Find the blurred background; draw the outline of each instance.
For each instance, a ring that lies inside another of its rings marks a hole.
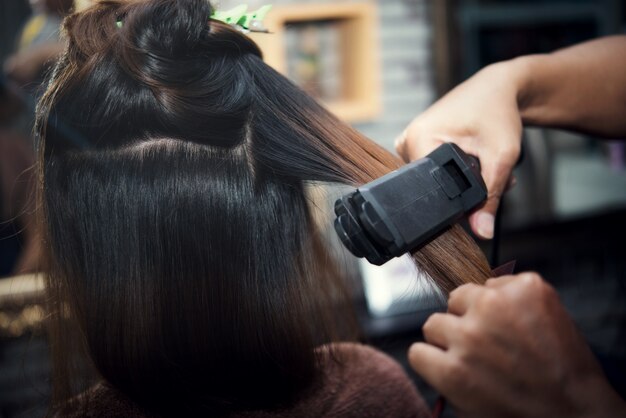
[[[273,34],[255,36],[269,62],[369,137],[392,151],[394,139],[416,115],[460,82],[487,64],[525,54],[547,52],[595,37],[626,32],[626,0],[552,0],[447,0],[307,1],[277,0],[265,23]],[[516,259],[518,271],[534,269],[553,283],[617,390],[626,397],[626,142],[603,140],[560,131],[534,128],[525,130],[523,158],[517,168],[518,186],[505,197],[501,215],[501,226],[496,245],[483,244],[494,265]],[[71,0],[0,0],[0,60],[4,64],[0,81],[0,278],[0,324],[0,417],[43,416],[49,392],[47,346],[41,326],[40,285],[33,275],[39,260],[38,235],[34,220],[32,123],[34,104],[42,90],[42,79],[64,46],[59,39],[59,23],[73,5]],[[381,269],[355,262],[354,270],[360,286],[354,296],[368,340],[406,365],[405,354],[410,343],[421,338],[420,327],[429,313],[442,308],[433,290],[408,265],[400,260]],[[437,395],[411,373],[430,403]],[[228,9],[241,3],[230,0],[218,2],[219,9]],[[261,1],[249,0],[251,10],[262,5]],[[443,416],[455,416],[449,408]]]

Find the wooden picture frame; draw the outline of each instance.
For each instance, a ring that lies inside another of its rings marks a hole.
[[[288,61],[285,35],[290,24],[324,22],[331,21],[337,25],[339,30],[340,84],[339,98],[328,102],[321,101],[332,112],[341,119],[348,122],[361,122],[374,119],[381,112],[381,90],[377,10],[374,3],[308,4],[276,5],[263,21],[272,34],[251,33],[251,37],[261,48],[266,62],[282,74],[287,75]]]

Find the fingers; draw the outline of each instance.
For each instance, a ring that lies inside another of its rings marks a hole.
[[[411,125],[403,131],[401,135],[396,138],[395,143],[395,148],[397,153],[406,163],[424,157],[435,149],[440,145],[446,142],[458,142],[456,141],[452,141],[452,139],[438,136],[432,136],[421,138],[414,127]]]
[[[468,220],[473,231],[482,239],[492,239],[494,234],[495,219],[495,215],[501,201],[501,195],[493,195],[488,198],[483,207],[469,216]],[[515,176],[511,175],[505,185],[504,192],[508,191],[517,185],[517,180]]]
[[[441,313],[436,313],[431,315],[425,323],[422,329],[423,331],[424,339],[429,343],[444,349],[448,347],[450,341],[458,331],[459,325],[459,318],[452,315]]]
[[[547,283],[540,275],[534,272],[524,272],[514,275],[510,275],[489,279],[485,283],[485,288],[491,291],[496,291],[499,299],[509,306],[515,303],[519,303],[530,308],[531,303],[544,301],[544,306],[556,303],[558,303],[558,296],[554,288]]]
[[[480,209],[476,213],[471,216],[470,224],[475,233],[480,237],[484,239],[492,239],[494,234],[495,218],[502,194],[506,185],[508,179],[508,175],[504,180],[490,177],[483,172],[483,176],[487,185],[488,192],[488,196],[486,201]]]
[[[514,149],[503,153],[498,157],[490,156],[481,156],[481,172],[489,193],[486,201],[480,209],[470,216],[469,220],[472,230],[480,237],[484,239],[489,239],[493,238],[494,231],[495,217],[502,195],[515,181],[511,174],[515,163],[517,159],[518,152]]]
[[[415,343],[410,348],[408,354],[409,363],[414,370],[431,385],[440,390],[441,384],[442,371],[449,368],[447,364],[451,361],[446,355],[445,351],[431,345],[424,343]]]
[[[403,160],[408,162],[406,150],[406,145],[407,141],[406,139],[407,131],[406,129],[395,139],[394,144],[394,146],[397,153]]]
[[[431,135],[420,137],[416,130],[408,127],[401,135],[397,137],[394,144],[397,154],[407,162],[413,161],[424,157],[441,145],[447,143],[453,143],[459,146],[463,151],[480,159],[476,141],[472,136],[463,136]]]
[[[486,287],[495,288],[501,287],[510,283],[514,281],[518,278],[518,275],[506,275],[504,276],[497,277],[495,278],[491,278],[486,281],[485,284]]]
[[[476,284],[465,284],[452,291],[450,294],[448,302],[448,312],[457,315],[464,315],[472,304],[484,291],[484,287]]]
[[[495,219],[495,210],[493,210],[493,205],[497,208],[499,201],[491,202],[491,204],[487,210],[481,209],[471,214],[468,219],[471,229],[479,238],[486,239],[492,239],[494,235]]]

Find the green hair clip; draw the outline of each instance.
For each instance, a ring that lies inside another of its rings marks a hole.
[[[244,4],[227,11],[220,11],[214,10],[209,18],[228,24],[245,33],[252,32],[256,32],[269,33],[268,29],[263,25],[263,20],[272,7],[272,5],[265,5],[255,11],[246,13],[248,6]],[[123,25],[122,21],[119,17],[116,21],[116,26],[120,29]]]
[[[260,32],[267,33],[269,32],[263,23],[263,20],[272,7],[272,5],[265,5],[255,11],[246,13],[248,6],[244,4],[227,11],[220,11],[214,10],[211,16],[212,19],[220,21],[224,23],[229,24],[245,33],[252,32]]]

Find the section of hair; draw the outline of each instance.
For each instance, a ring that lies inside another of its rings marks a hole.
[[[317,324],[315,300],[326,296],[317,289],[323,282],[315,282],[302,269],[313,261],[302,254],[314,254],[304,191],[297,184],[258,180],[252,175],[241,153],[198,145],[188,141],[163,139],[147,141],[119,149],[88,151],[55,159],[46,172],[45,199],[47,206],[52,251],[63,273],[57,277],[70,299],[70,310],[83,330],[89,354],[101,376],[140,403],[160,409],[169,407],[158,402],[165,399],[223,407],[230,405],[256,407],[277,404],[309,382],[314,374],[312,348],[330,336],[322,334],[319,342],[315,340],[323,324]]]
[[[209,20],[212,8],[203,0],[152,0],[148,1],[104,1],[65,20],[68,48],[55,70],[38,112],[38,131],[41,137],[41,193],[49,264],[47,283],[50,299],[51,339],[55,364],[55,407],[77,405],[66,401],[81,388],[72,384],[74,351],[68,349],[72,334],[98,375],[147,408],[173,414],[220,414],[236,408],[266,408],[291,403],[317,376],[314,346],[343,338],[352,318],[346,310],[345,292],[312,221],[304,190],[307,182],[320,181],[360,185],[401,166],[398,159],[339,120],[264,62],[254,42],[224,23]],[[459,227],[454,227],[415,253],[416,264],[446,291],[466,282],[482,282],[489,274],[489,266],[478,248]],[[80,138],[78,142],[69,137],[68,129]]]
[[[257,153],[259,160],[284,175],[296,175],[303,179],[311,179],[358,185],[371,181],[401,166],[402,161],[330,114],[313,99],[294,86],[285,78],[258,60],[247,57],[256,80],[260,105],[254,115],[253,126],[258,126],[256,133],[264,139]],[[440,288],[447,293],[462,284],[470,282],[482,283],[491,275],[490,267],[483,253],[459,225],[454,225],[434,240],[414,252],[414,258],[419,268],[430,276]],[[284,135],[292,138],[290,142],[271,141]],[[290,120],[290,124],[279,123],[283,120]]]

